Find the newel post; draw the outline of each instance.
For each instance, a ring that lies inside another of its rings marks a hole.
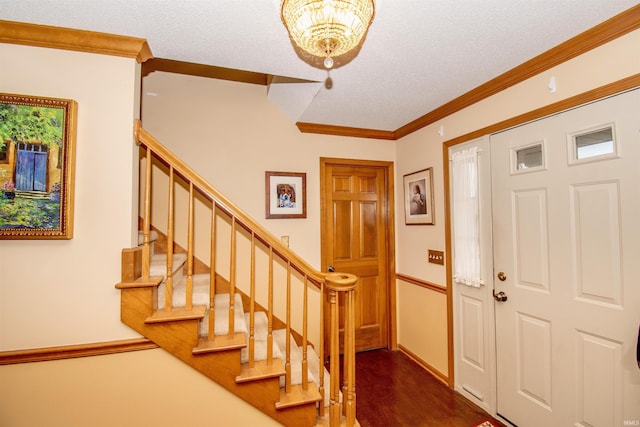
[[[330,401],[329,416],[330,426],[340,426],[341,413],[340,408],[340,365],[339,360],[340,356],[339,315],[339,295],[344,293],[344,326],[343,345],[344,369],[343,402],[346,419],[346,426],[351,427],[355,425],[356,404],[355,399],[355,322],[354,299],[357,277],[351,274],[331,273],[326,275],[326,286],[330,307],[329,312],[330,318],[329,328],[330,340]]]

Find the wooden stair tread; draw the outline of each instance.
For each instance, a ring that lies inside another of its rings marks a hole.
[[[185,309],[185,307],[174,307],[170,312],[162,309],[156,311],[150,316],[145,319],[145,323],[158,323],[182,320],[196,320],[203,319],[205,315],[206,306],[202,305],[196,305],[190,310]]]
[[[322,401],[322,397],[317,388],[316,385],[310,382],[308,386],[307,390],[303,390],[302,385],[291,385],[291,389],[289,393],[285,393],[285,388],[280,388],[280,398],[278,402],[276,402],[276,409],[282,409],[295,406]]]
[[[155,287],[159,286],[162,281],[164,280],[164,276],[152,276],[145,278],[139,278],[133,282],[122,282],[119,283],[114,286],[118,289],[142,288],[145,287]]]
[[[208,337],[201,337],[198,346],[193,349],[192,354],[199,354],[220,351],[239,349],[246,347],[246,334],[242,332],[238,332],[230,335],[216,335],[213,340],[209,340]]]
[[[242,364],[241,373],[236,378],[236,382],[239,383],[262,379],[272,378],[281,376],[286,374],[284,366],[281,359],[274,358],[271,365],[268,365],[266,360],[258,361],[254,361],[254,368],[249,368],[248,363]]]

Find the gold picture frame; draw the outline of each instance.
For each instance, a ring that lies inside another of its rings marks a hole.
[[[0,93],[0,239],[71,239],[73,235],[75,153],[77,118],[77,102],[72,100]]]
[[[433,182],[433,168],[427,168],[403,176],[405,207],[405,225],[435,225],[434,205]]]

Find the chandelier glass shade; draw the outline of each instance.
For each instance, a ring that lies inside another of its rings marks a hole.
[[[332,68],[334,58],[345,57],[356,48],[359,50],[374,16],[375,8],[374,0],[283,0],[281,4],[281,19],[288,31],[294,46],[305,52],[300,57],[310,56],[321,60],[325,68]]]

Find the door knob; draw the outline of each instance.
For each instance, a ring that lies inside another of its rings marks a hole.
[[[505,281],[507,277],[505,273],[501,271],[501,272],[498,273],[497,278],[501,281]]]
[[[507,301],[508,297],[505,292],[501,291],[496,293],[494,289],[493,292],[493,296],[495,300],[499,302],[503,302]]]
[[[328,266],[328,271],[331,272],[335,272],[335,270],[333,266],[331,265]]]

